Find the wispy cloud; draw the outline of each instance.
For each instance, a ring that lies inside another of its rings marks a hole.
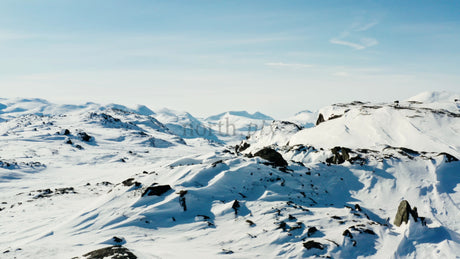
[[[340,40],[335,39],[331,39],[330,42],[330,43],[340,45],[348,46],[358,50],[364,49],[365,47],[363,45],[351,42]]]
[[[363,33],[369,30],[379,23],[376,21],[365,23],[355,23],[348,29],[342,31],[338,37],[332,38],[329,42],[333,44],[347,46],[355,49],[356,50],[362,50],[367,48],[373,46],[377,45],[379,43],[377,39],[362,36]]]
[[[354,26],[353,25],[353,30],[359,32],[366,31],[370,29],[379,23],[376,21],[372,21],[372,22],[365,24],[359,24],[359,23]]]
[[[274,62],[269,62],[264,64],[268,66],[279,67],[284,67],[297,69],[302,68],[310,68],[314,66],[310,64],[292,63]]]
[[[330,43],[340,45],[351,47],[357,50],[361,50],[378,44],[378,42],[376,39],[372,38],[361,38],[359,42],[359,43],[352,42],[348,41],[333,39],[330,40]]]

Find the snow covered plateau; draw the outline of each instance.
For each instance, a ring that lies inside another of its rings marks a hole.
[[[130,107],[114,104],[57,105],[41,99],[0,99],[0,258],[311,258],[460,258],[460,111],[460,95],[446,92],[426,92],[408,99],[383,103],[356,102],[330,105],[317,111],[303,111],[285,120],[279,121],[261,113],[229,112],[202,119],[188,113],[165,109],[154,111],[145,106]]]

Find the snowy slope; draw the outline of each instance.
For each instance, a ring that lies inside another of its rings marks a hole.
[[[138,258],[439,258],[457,258],[460,253],[460,171],[458,133],[458,112],[449,101],[405,101],[383,104],[358,103],[334,105],[320,110],[326,121],[312,128],[303,128],[291,122],[273,121],[237,146],[224,147],[208,142],[184,144],[182,139],[154,117],[162,113],[136,110],[90,104],[81,107],[53,108],[53,115],[45,112],[49,104],[39,100],[39,107],[15,101],[1,100],[0,110],[5,111],[24,109],[0,114],[0,217],[0,251],[3,258],[88,258],[87,253],[115,245],[128,249]],[[398,227],[393,223],[401,200],[407,200],[425,220],[426,225],[412,219]],[[277,167],[255,154],[267,145],[273,148],[287,161],[287,166]],[[165,141],[159,146],[144,141],[151,137]],[[94,139],[84,142],[81,132],[85,132]],[[345,158],[340,161],[331,158],[341,155]],[[174,119],[176,113],[162,120]],[[342,146],[338,154],[334,146]]]
[[[436,108],[431,104],[404,102],[397,104],[372,104],[356,103],[335,105],[324,109],[320,111],[326,121],[313,128],[306,129],[292,136],[290,140],[290,145],[302,144],[307,145],[312,145],[316,147],[331,148],[335,146],[343,146],[351,148],[363,148],[380,150],[387,146],[404,147],[420,151],[430,151],[451,153],[456,156],[460,156],[460,109],[452,109],[452,102],[445,105],[438,103]]]
[[[286,120],[297,124],[298,125],[303,127],[308,128],[315,126],[317,118],[318,118],[318,112],[313,112],[308,110],[304,110],[297,113],[295,115],[288,118]]]

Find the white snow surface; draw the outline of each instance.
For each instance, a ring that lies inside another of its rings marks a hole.
[[[193,116],[169,110],[152,111],[146,106],[131,108],[115,104],[106,106],[90,103],[82,105],[56,105],[40,99],[0,99],[0,258],[89,258],[85,254],[94,250],[120,244],[139,258],[437,258],[460,258],[460,162],[453,160],[460,157],[460,113],[453,94],[439,95],[431,93],[404,102],[384,104],[358,103],[333,105],[320,110],[326,121],[312,128],[304,128],[291,122],[272,121],[242,143],[250,146],[243,151],[235,153],[235,147],[219,145],[205,138],[182,138],[166,125],[185,120],[194,121]],[[426,226],[411,218],[399,227],[392,224],[401,200],[407,200],[425,220]],[[284,168],[277,167],[252,154],[265,147],[274,148],[289,164]],[[335,146],[349,148],[350,159],[340,164],[331,164],[329,159]],[[150,189],[168,184],[171,188],[160,195],[146,195]],[[305,248],[316,241],[320,248]],[[85,140],[83,132],[92,138]],[[333,114],[343,116],[330,119]]]

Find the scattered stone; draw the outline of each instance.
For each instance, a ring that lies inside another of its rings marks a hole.
[[[80,150],[81,150],[85,149],[80,145],[78,144],[74,147]]]
[[[254,156],[257,156],[269,161],[274,165],[280,167],[284,167],[288,165],[288,164],[284,159],[281,154],[274,150],[274,149],[266,147],[259,151],[254,154]]]
[[[359,204],[355,204],[354,208],[356,211],[360,211],[361,213],[362,210]]]
[[[347,148],[343,147],[335,147],[331,149],[331,151],[333,154],[333,156],[327,159],[326,160],[327,163],[332,164],[341,164],[350,159],[350,157],[349,153],[351,150]]]
[[[250,224],[248,225],[252,227],[256,225],[253,221],[249,220],[246,220],[246,223]]]
[[[70,131],[67,129],[65,129],[61,131],[61,134],[64,135],[70,135]]]
[[[318,230],[316,227],[310,227],[307,231],[307,236],[309,237],[316,233]]]
[[[125,240],[122,238],[120,238],[116,236],[114,236],[113,239],[114,242],[117,243],[121,243]]]
[[[184,211],[187,211],[186,200],[185,195],[186,195],[188,191],[186,190],[181,190],[179,193],[180,197],[179,195],[179,203],[181,207],[182,207]]]
[[[59,188],[55,189],[55,192],[59,194],[65,194],[72,193],[76,193],[73,187],[65,187],[63,188]]]
[[[137,259],[137,256],[133,254],[130,250],[122,246],[116,245],[117,246],[112,246],[103,248],[96,250],[93,251],[83,255],[85,257],[88,259],[101,259],[105,258],[124,259]]]
[[[286,223],[287,222],[282,221],[278,223],[279,225],[278,229],[281,229],[285,232],[287,230],[288,226]]]
[[[235,147],[235,151],[238,155],[238,153],[243,151],[250,147],[250,144],[245,141],[243,141],[239,144],[241,145],[236,145]],[[225,150],[224,151],[225,153]]]
[[[348,229],[344,231],[342,235],[346,237],[354,238],[353,237],[353,236],[349,230]]]
[[[296,219],[296,217],[295,217],[290,214],[288,216],[288,220],[291,221],[295,221]]]
[[[122,184],[125,186],[129,186],[128,187],[133,185],[134,183],[134,178],[129,178],[123,181],[122,180]]]
[[[231,250],[226,249],[222,249],[222,254],[232,254],[235,253]]]
[[[232,205],[232,209],[234,210],[235,216],[238,214],[238,210],[240,207],[239,201],[235,199]]]
[[[308,250],[315,248],[321,250],[325,249],[324,248],[324,245],[318,242],[314,241],[309,241],[304,243],[303,242],[303,246]]]
[[[70,138],[68,138],[65,143],[65,144],[69,144],[72,145],[73,143]]]
[[[80,132],[79,131],[78,136],[82,141],[89,142],[93,139],[93,137],[89,135],[85,132]]]
[[[220,160],[216,161],[212,163],[212,167],[216,167],[218,164],[223,163],[223,160]]]
[[[298,229],[302,229],[303,227],[303,226],[302,222],[297,222],[297,224],[293,226],[289,229],[289,232],[291,232]]]
[[[146,189],[142,195],[142,197],[147,196],[160,196],[165,193],[172,189],[170,186],[171,185],[156,185],[155,183]]]

